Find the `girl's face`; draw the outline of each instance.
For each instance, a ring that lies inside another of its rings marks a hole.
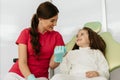
[[[54,25],[55,27],[58,19],[58,15],[55,16],[49,19],[40,19],[42,18],[39,19],[40,27],[41,27],[43,32],[48,31],[52,31],[54,29]]]
[[[89,37],[89,35],[87,30],[80,30],[77,35],[76,40],[76,44],[80,47],[89,47],[90,42],[89,39],[88,35]]]

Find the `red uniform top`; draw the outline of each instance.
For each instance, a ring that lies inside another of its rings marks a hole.
[[[39,59],[36,59],[35,55],[34,57],[34,50],[33,52],[32,46],[30,42],[30,28],[27,28],[23,30],[18,38],[16,42],[16,44],[23,44],[27,45],[27,53],[28,59],[27,57],[28,66],[32,74],[33,74],[37,77],[44,77],[48,78],[48,71],[50,59],[54,52],[54,50],[55,46],[64,45],[64,43],[62,37],[58,32],[54,31],[50,31],[46,32],[43,34],[39,33],[39,37],[40,37],[39,41],[41,46],[40,50],[40,54]],[[14,72],[18,74],[23,77],[24,77],[20,71],[18,63],[18,60],[12,67],[9,72]]]

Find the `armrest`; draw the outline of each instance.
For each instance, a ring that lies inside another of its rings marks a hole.
[[[49,68],[49,79],[51,79],[53,77],[54,73],[54,69]]]
[[[110,72],[110,80],[120,80],[120,66],[116,68]]]
[[[18,59],[19,58],[13,58],[13,62],[15,63]]]

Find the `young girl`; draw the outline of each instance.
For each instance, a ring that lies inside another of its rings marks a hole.
[[[95,32],[89,28],[85,27],[79,31],[76,37],[76,43],[74,47],[73,46],[73,50],[69,51],[67,55],[64,57],[63,61],[60,66],[60,67],[62,74],[57,74],[50,80],[108,80],[109,78],[109,69],[108,64],[104,56],[105,55],[105,51],[106,45],[103,39]]]

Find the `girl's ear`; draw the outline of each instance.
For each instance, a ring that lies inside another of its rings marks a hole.
[[[93,39],[91,39],[90,42],[90,47],[93,43]]]
[[[91,39],[91,43],[93,43],[93,39]]]

